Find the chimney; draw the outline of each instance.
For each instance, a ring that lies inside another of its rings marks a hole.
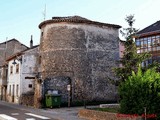
[[[32,36],[31,34],[30,46],[31,49],[33,47],[33,43]]]

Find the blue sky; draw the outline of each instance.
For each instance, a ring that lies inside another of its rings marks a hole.
[[[40,31],[38,27],[38,26],[43,20],[43,13],[46,3],[46,20],[50,19],[54,16],[67,16],[78,15],[87,18],[91,20],[107,23],[116,24],[123,26],[121,27],[126,27],[127,25],[124,19],[126,15],[133,14],[135,15],[136,22],[135,23],[135,27],[141,29],[159,20],[160,20],[160,15],[159,13],[160,9],[159,4],[160,6],[160,0],[0,0],[0,42],[4,42],[6,39],[10,39],[15,38],[17,39],[24,44],[28,45],[29,47],[30,36],[33,35],[33,38],[34,44],[39,44],[40,40]]]

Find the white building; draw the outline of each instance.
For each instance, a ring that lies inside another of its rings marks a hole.
[[[33,105],[34,95],[34,89],[35,77],[38,72],[38,66],[39,68],[38,62],[39,52],[39,46],[34,46],[26,50],[13,55],[7,59],[8,63],[8,70],[7,95],[7,100],[10,102],[18,103],[20,104]]]
[[[28,49],[28,47],[17,40],[13,38],[13,39],[8,40],[4,42],[0,43],[0,100],[4,100],[5,102],[6,98],[7,94],[6,95],[7,91],[7,79],[8,63],[7,64],[5,60],[7,60],[5,59],[13,55],[14,54],[15,54],[24,50]]]
[[[21,69],[21,62],[15,59],[16,57],[16,55],[13,55],[15,56],[8,61],[8,78],[7,83],[8,81],[7,88],[7,98],[9,102],[12,102],[19,103],[20,93],[20,86],[21,82],[20,77],[21,71],[20,67]],[[17,63],[15,64],[12,63]]]

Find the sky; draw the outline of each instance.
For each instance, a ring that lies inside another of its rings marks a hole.
[[[160,9],[159,4],[160,6],[160,0],[0,0],[0,43],[10,39],[14,38],[18,40],[22,43],[28,46],[29,46],[29,42],[32,34],[33,36],[33,41],[34,45],[35,45],[39,44],[40,40],[40,30],[38,26],[43,20],[44,22],[44,10],[46,5],[46,11],[45,20],[51,19],[54,16],[72,16],[77,15],[91,20],[105,23],[116,24],[121,26],[124,28],[128,27],[127,26],[127,22],[126,24],[125,19],[126,16],[131,14],[135,16],[136,21],[135,22],[134,27],[140,29],[140,30],[154,23],[155,22],[160,20],[160,15],[159,13]]]

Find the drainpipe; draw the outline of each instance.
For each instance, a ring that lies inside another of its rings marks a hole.
[[[20,81],[19,86],[20,84],[19,89],[20,87],[19,92],[19,96],[20,94],[19,99],[19,104],[22,104],[22,83],[23,79],[22,81],[23,77],[22,72],[23,67],[22,63],[23,62],[19,62],[20,66],[19,67],[20,79],[19,83]],[[22,57],[22,61],[23,61],[23,55]]]

